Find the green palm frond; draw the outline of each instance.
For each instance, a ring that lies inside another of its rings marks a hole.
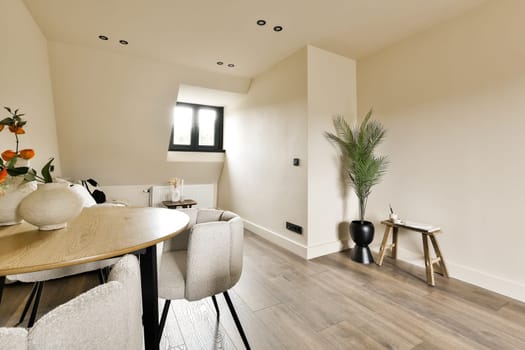
[[[355,191],[360,203],[360,219],[364,220],[367,199],[371,192],[371,188],[375,185],[379,183],[382,177],[386,172],[388,164],[387,157],[382,156],[376,157],[373,152],[376,147],[381,143],[385,136],[386,132],[383,126],[379,122],[370,120],[372,113],[371,109],[366,115],[361,124],[354,128],[351,127],[343,117],[339,115],[334,118],[333,122],[335,133],[325,132],[327,139],[337,145],[343,157],[343,165],[350,180],[351,185]]]

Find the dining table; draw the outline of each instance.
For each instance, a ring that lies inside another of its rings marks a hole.
[[[15,225],[0,227],[0,283],[2,288],[5,276],[78,265],[133,253],[139,256],[140,264],[143,316],[144,338],[145,349],[159,349],[157,262],[157,244],[169,239],[184,231],[190,219],[184,212],[160,208],[93,206],[82,210],[78,216],[69,222],[65,228],[51,231],[39,231],[37,227],[25,222]]]

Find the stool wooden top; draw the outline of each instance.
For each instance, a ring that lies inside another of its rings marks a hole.
[[[66,228],[52,231],[40,231],[34,226],[25,222],[12,226],[0,227],[0,276],[16,274],[69,266],[110,258],[133,252],[149,247],[172,237],[183,231],[189,222],[189,217],[184,213],[177,211],[161,208],[105,207],[84,208],[80,215],[71,221]]]
[[[402,228],[419,232],[426,234],[432,233],[436,233],[441,231],[441,229],[437,227],[434,227],[430,225],[412,222],[406,221],[393,222],[392,220],[388,219],[389,220],[385,220],[381,221],[381,223],[388,226]]]

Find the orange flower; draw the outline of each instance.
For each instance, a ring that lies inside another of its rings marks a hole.
[[[7,170],[8,169],[4,167],[2,171],[0,171],[0,184],[4,182],[6,179],[8,175]]]
[[[1,132],[4,128],[4,126],[2,123],[0,126],[0,130]]]
[[[7,162],[9,161],[17,155],[16,152],[15,152],[11,150],[7,150],[3,152],[2,152],[1,156],[3,160],[5,160]]]
[[[35,153],[33,149],[24,149],[20,151],[19,152],[19,156],[23,159],[28,160],[34,157]]]
[[[9,130],[14,133],[19,135],[20,134],[25,134],[25,130],[21,127],[15,126],[9,126]]]

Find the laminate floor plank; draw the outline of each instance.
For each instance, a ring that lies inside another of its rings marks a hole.
[[[344,349],[483,350],[525,349],[525,303],[495,293],[451,278],[447,279],[436,275],[436,287],[427,286],[425,269],[386,257],[383,266],[357,264],[350,259],[348,251],[332,254],[307,261],[288,252],[251,233],[246,230],[243,273],[239,283],[229,292],[253,350],[310,349],[321,350]],[[217,296],[222,315],[218,321],[210,298],[194,302],[174,301],[167,320],[166,330],[161,341],[161,350],[190,350],[213,349],[242,350],[244,346],[222,295]],[[39,316],[99,283],[95,272],[48,282],[43,293]],[[30,284],[6,285],[0,309],[0,326],[12,326],[17,322],[31,288]]]
[[[263,350],[280,350],[285,348],[266,326],[236,292],[236,286],[229,293],[231,299],[240,320],[245,333],[252,349]],[[217,299],[221,312],[220,323],[223,326],[238,349],[244,349],[244,345],[225,300],[222,295],[218,295]]]
[[[331,349],[331,344],[320,334],[311,327],[308,321],[296,315],[293,311],[291,307],[283,304],[279,304],[256,312],[257,317],[266,325],[268,330],[275,336],[286,349],[309,349],[313,350],[320,349]]]
[[[162,350],[180,350],[187,349],[174,312],[172,308],[170,308],[164,329],[162,335],[159,348]],[[161,316],[164,305],[164,300],[159,298],[159,321]]]
[[[189,349],[202,350],[213,349],[236,350],[237,348],[232,341],[219,322],[214,308],[211,303],[210,297],[202,300],[192,302],[188,302],[184,300],[173,300],[170,307],[176,316],[177,322],[186,346]]]

